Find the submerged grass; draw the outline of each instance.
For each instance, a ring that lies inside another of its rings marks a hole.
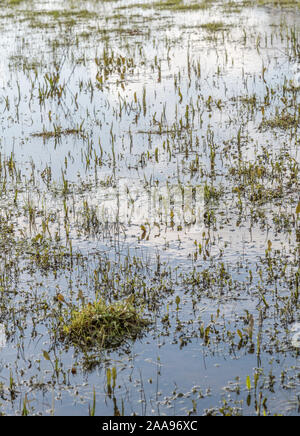
[[[286,130],[292,128],[296,128],[299,126],[300,122],[299,117],[297,117],[287,112],[284,111],[279,114],[276,114],[275,117],[268,120],[264,120],[260,125],[260,129],[271,128],[278,128],[282,130]]]
[[[45,139],[54,138],[58,138],[62,136],[73,135],[80,135],[84,137],[82,130],[78,128],[61,129],[60,127],[53,131],[47,131],[32,133],[33,138],[34,137],[41,137]]]
[[[216,0],[203,0],[196,2],[186,3],[182,0],[167,0],[165,1],[160,1],[148,3],[135,3],[131,5],[122,6],[118,9],[127,9],[134,8],[151,9],[168,10],[175,11],[193,11],[198,10],[205,9],[211,6]]]
[[[82,307],[81,309],[72,309],[69,320],[64,322],[62,328],[62,336],[67,340],[74,344],[84,348],[98,347],[103,348],[114,348],[119,346],[127,340],[133,340],[140,336],[143,330],[150,322],[143,318],[141,311],[137,311],[129,297],[127,300],[106,304],[103,299],[99,299]]]
[[[300,6],[300,1],[298,0],[258,0],[258,4],[261,5],[265,6],[266,5],[272,5],[278,7],[295,7],[295,6],[299,8]]]
[[[200,25],[202,26],[200,27],[206,30],[211,32],[215,32],[226,29],[226,25],[223,22],[219,21],[217,22],[213,22]]]
[[[18,5],[22,3],[24,0],[8,0],[8,4],[14,6],[14,5]]]

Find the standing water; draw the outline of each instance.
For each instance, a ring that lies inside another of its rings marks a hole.
[[[5,415],[86,415],[92,412],[98,415],[298,415],[300,408],[299,324],[300,256],[299,142],[300,112],[300,3],[296,0],[220,1],[216,0],[108,1],[2,0],[0,14],[0,341],[0,412]]]

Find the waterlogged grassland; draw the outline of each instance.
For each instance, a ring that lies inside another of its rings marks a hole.
[[[299,415],[300,347],[299,283],[300,229],[299,172],[300,80],[299,1],[142,1],[68,1],[4,0],[0,15],[0,258],[0,413],[11,415],[55,414],[144,415]],[[163,196],[167,185],[185,193],[185,200],[191,191],[201,207],[201,220],[194,225],[187,212],[183,221],[176,222],[176,204],[171,201],[161,208],[156,219],[151,221],[148,206],[149,195]],[[127,219],[116,219],[116,193],[122,190]]]

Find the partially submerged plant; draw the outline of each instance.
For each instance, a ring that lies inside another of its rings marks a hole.
[[[297,128],[299,125],[299,117],[297,117],[287,112],[282,111],[282,113],[280,114],[276,114],[274,118],[268,120],[264,120],[260,125],[260,129],[271,128],[278,128],[284,130],[286,130],[292,128]]]
[[[84,349],[93,347],[108,348],[114,348],[119,346],[127,340],[133,340],[140,336],[143,330],[150,322],[146,319],[142,318],[142,311],[137,311],[132,302],[132,297],[125,300],[108,304],[102,299],[98,299],[92,303],[88,303],[79,309],[71,307],[71,311],[68,319],[63,322],[62,329],[62,337],[66,340]]]

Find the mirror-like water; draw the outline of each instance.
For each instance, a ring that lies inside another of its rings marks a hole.
[[[0,413],[8,414],[88,415],[95,393],[97,415],[250,415],[299,414],[299,295],[300,277],[299,128],[300,2],[292,0],[214,1],[72,1],[4,0],[0,13],[0,348]],[[62,340],[61,325],[70,321],[70,310],[83,311],[100,298],[108,304],[129,301],[150,323],[135,340],[128,338],[117,347],[86,347],[87,335],[80,346]]]

